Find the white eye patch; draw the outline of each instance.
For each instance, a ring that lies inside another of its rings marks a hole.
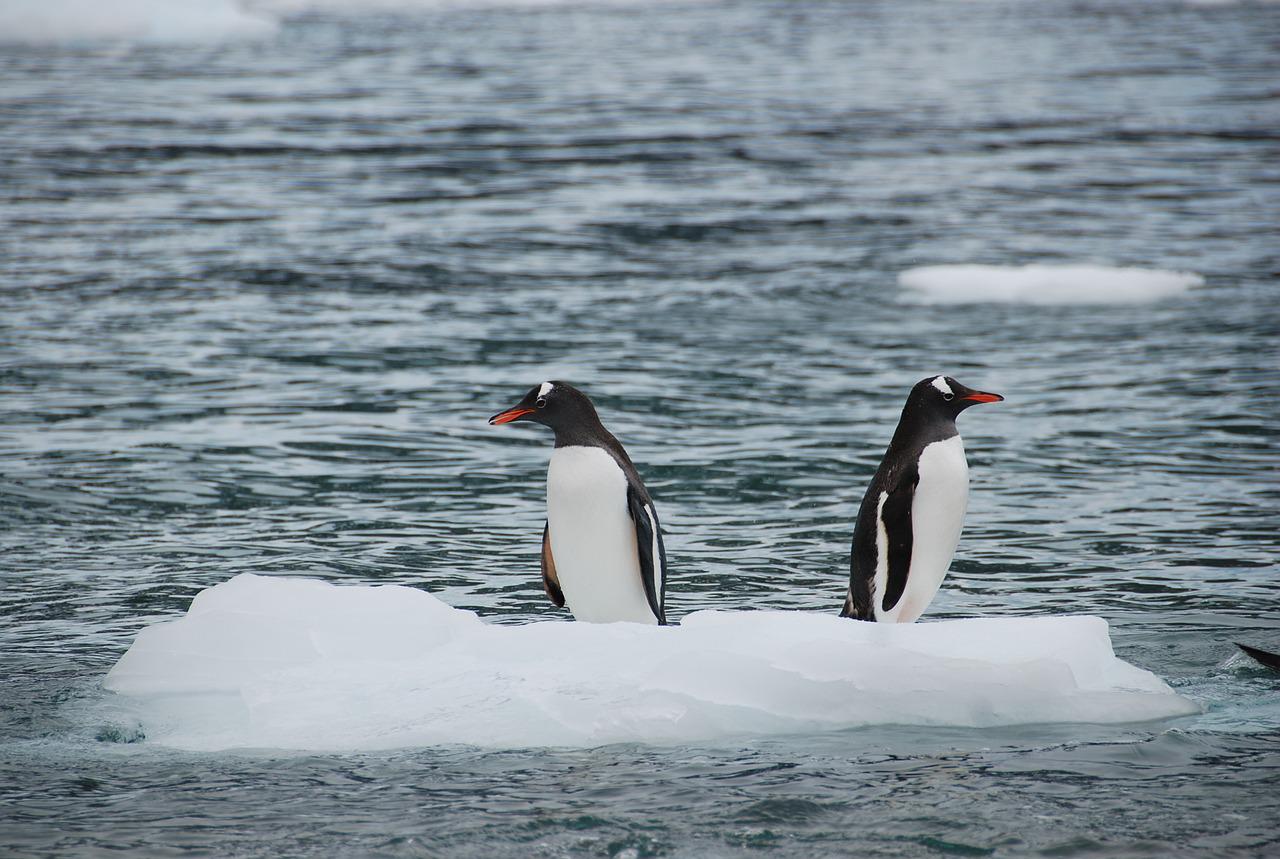
[[[934,388],[944,394],[954,395],[954,393],[945,380],[944,376],[938,376],[933,379],[931,383]]]
[[[546,397],[553,388],[552,383],[548,381],[541,384],[540,388],[538,392],[538,398]]]

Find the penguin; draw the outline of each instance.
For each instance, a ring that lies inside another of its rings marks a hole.
[[[968,495],[968,467],[963,444],[954,421],[963,410],[975,404],[1001,402],[1004,397],[967,388],[950,377],[940,375],[920,380],[911,390],[889,447],[861,502],[853,537],[850,562],[850,581],[841,616],[862,620],[909,623],[919,618],[934,597],[949,568],[962,529]]]
[[[595,623],[626,622],[665,625],[666,558],[660,523],[654,504],[637,470],[621,444],[601,423],[594,405],[583,392],[561,381],[547,381],[531,389],[518,404],[489,418],[491,426],[527,420],[549,427],[555,433],[555,446],[549,463],[547,482],[547,517],[542,538],[541,567],[545,592],[557,607],[568,607],[576,620]]]

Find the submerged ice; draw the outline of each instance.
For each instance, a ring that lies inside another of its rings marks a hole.
[[[521,625],[493,625],[415,588],[336,586],[317,580],[245,575],[200,592],[183,618],[145,628],[104,681],[138,719],[152,742],[193,750],[260,748],[346,750],[458,744],[498,747],[589,746],[618,742],[693,742],[760,734],[828,730],[876,724],[983,726],[1052,722],[1127,722],[1178,716],[1197,710],[1154,675],[1114,657],[1105,620],[1086,616],[962,620],[904,625],[852,622],[827,614],[767,611],[701,611],[674,627],[548,621]]]
[[[1199,275],[1187,272],[1091,265],[1033,265],[1019,266],[965,265],[938,265],[910,269],[901,273],[898,280],[914,299],[926,303],[1021,303],[1043,305],[1066,304],[1118,304],[1150,302],[1178,295],[1204,283]]]

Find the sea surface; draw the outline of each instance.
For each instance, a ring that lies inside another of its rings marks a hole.
[[[0,44],[0,854],[7,856],[733,857],[894,856],[1263,856],[1280,854],[1280,677],[1235,654],[1235,640],[1280,651],[1280,5],[1127,0],[457,4],[329,3],[258,6],[270,26],[237,38],[47,40]],[[885,727],[688,746],[637,745],[492,751],[458,746],[344,754],[173,751],[115,724],[101,680],[143,626],[182,614],[196,592],[244,572],[416,586],[502,624],[560,617],[541,593],[537,562],[549,437],[534,426],[487,427],[485,420],[549,377],[583,386],[640,467],[666,526],[671,620],[703,608],[839,609],[855,510],[914,381],[939,371],[1008,399],[961,417],[972,475],[970,515],[950,576],[925,619],[1078,613],[1107,618],[1118,655],[1161,676],[1205,711],[1164,723],[969,729]],[[1162,302],[921,304],[898,285],[898,275],[920,265],[1099,264],[1196,272],[1205,283]]]

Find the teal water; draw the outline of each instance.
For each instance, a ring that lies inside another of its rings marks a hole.
[[[348,855],[363,856],[1266,855],[1280,848],[1280,681],[1233,654],[1236,639],[1280,651],[1280,482],[1277,478],[1280,160],[1277,101],[1279,6],[1245,4],[766,2],[476,7],[370,14],[336,7],[287,19],[268,40],[174,46],[6,45],[0,54],[0,833],[12,855]],[[1190,719],[1125,727],[1035,726],[986,731],[889,727],[699,747],[492,751],[443,747],[350,755],[190,754],[157,748],[119,724],[100,680],[144,625],[181,614],[197,591],[243,572],[416,585],[501,623],[556,617],[536,579],[547,437],[484,422],[538,380],[563,377],[587,389],[644,474],[666,524],[672,620],[707,607],[839,610],[854,512],[911,383],[939,371],[1008,399],[962,417],[972,476],[970,514],[951,574],[926,618],[1084,613],[1108,618],[1118,655],[1165,678],[1206,710]],[[1085,263],[1196,271],[1206,282],[1182,296],[1140,305],[917,304],[896,282],[915,265]]]

